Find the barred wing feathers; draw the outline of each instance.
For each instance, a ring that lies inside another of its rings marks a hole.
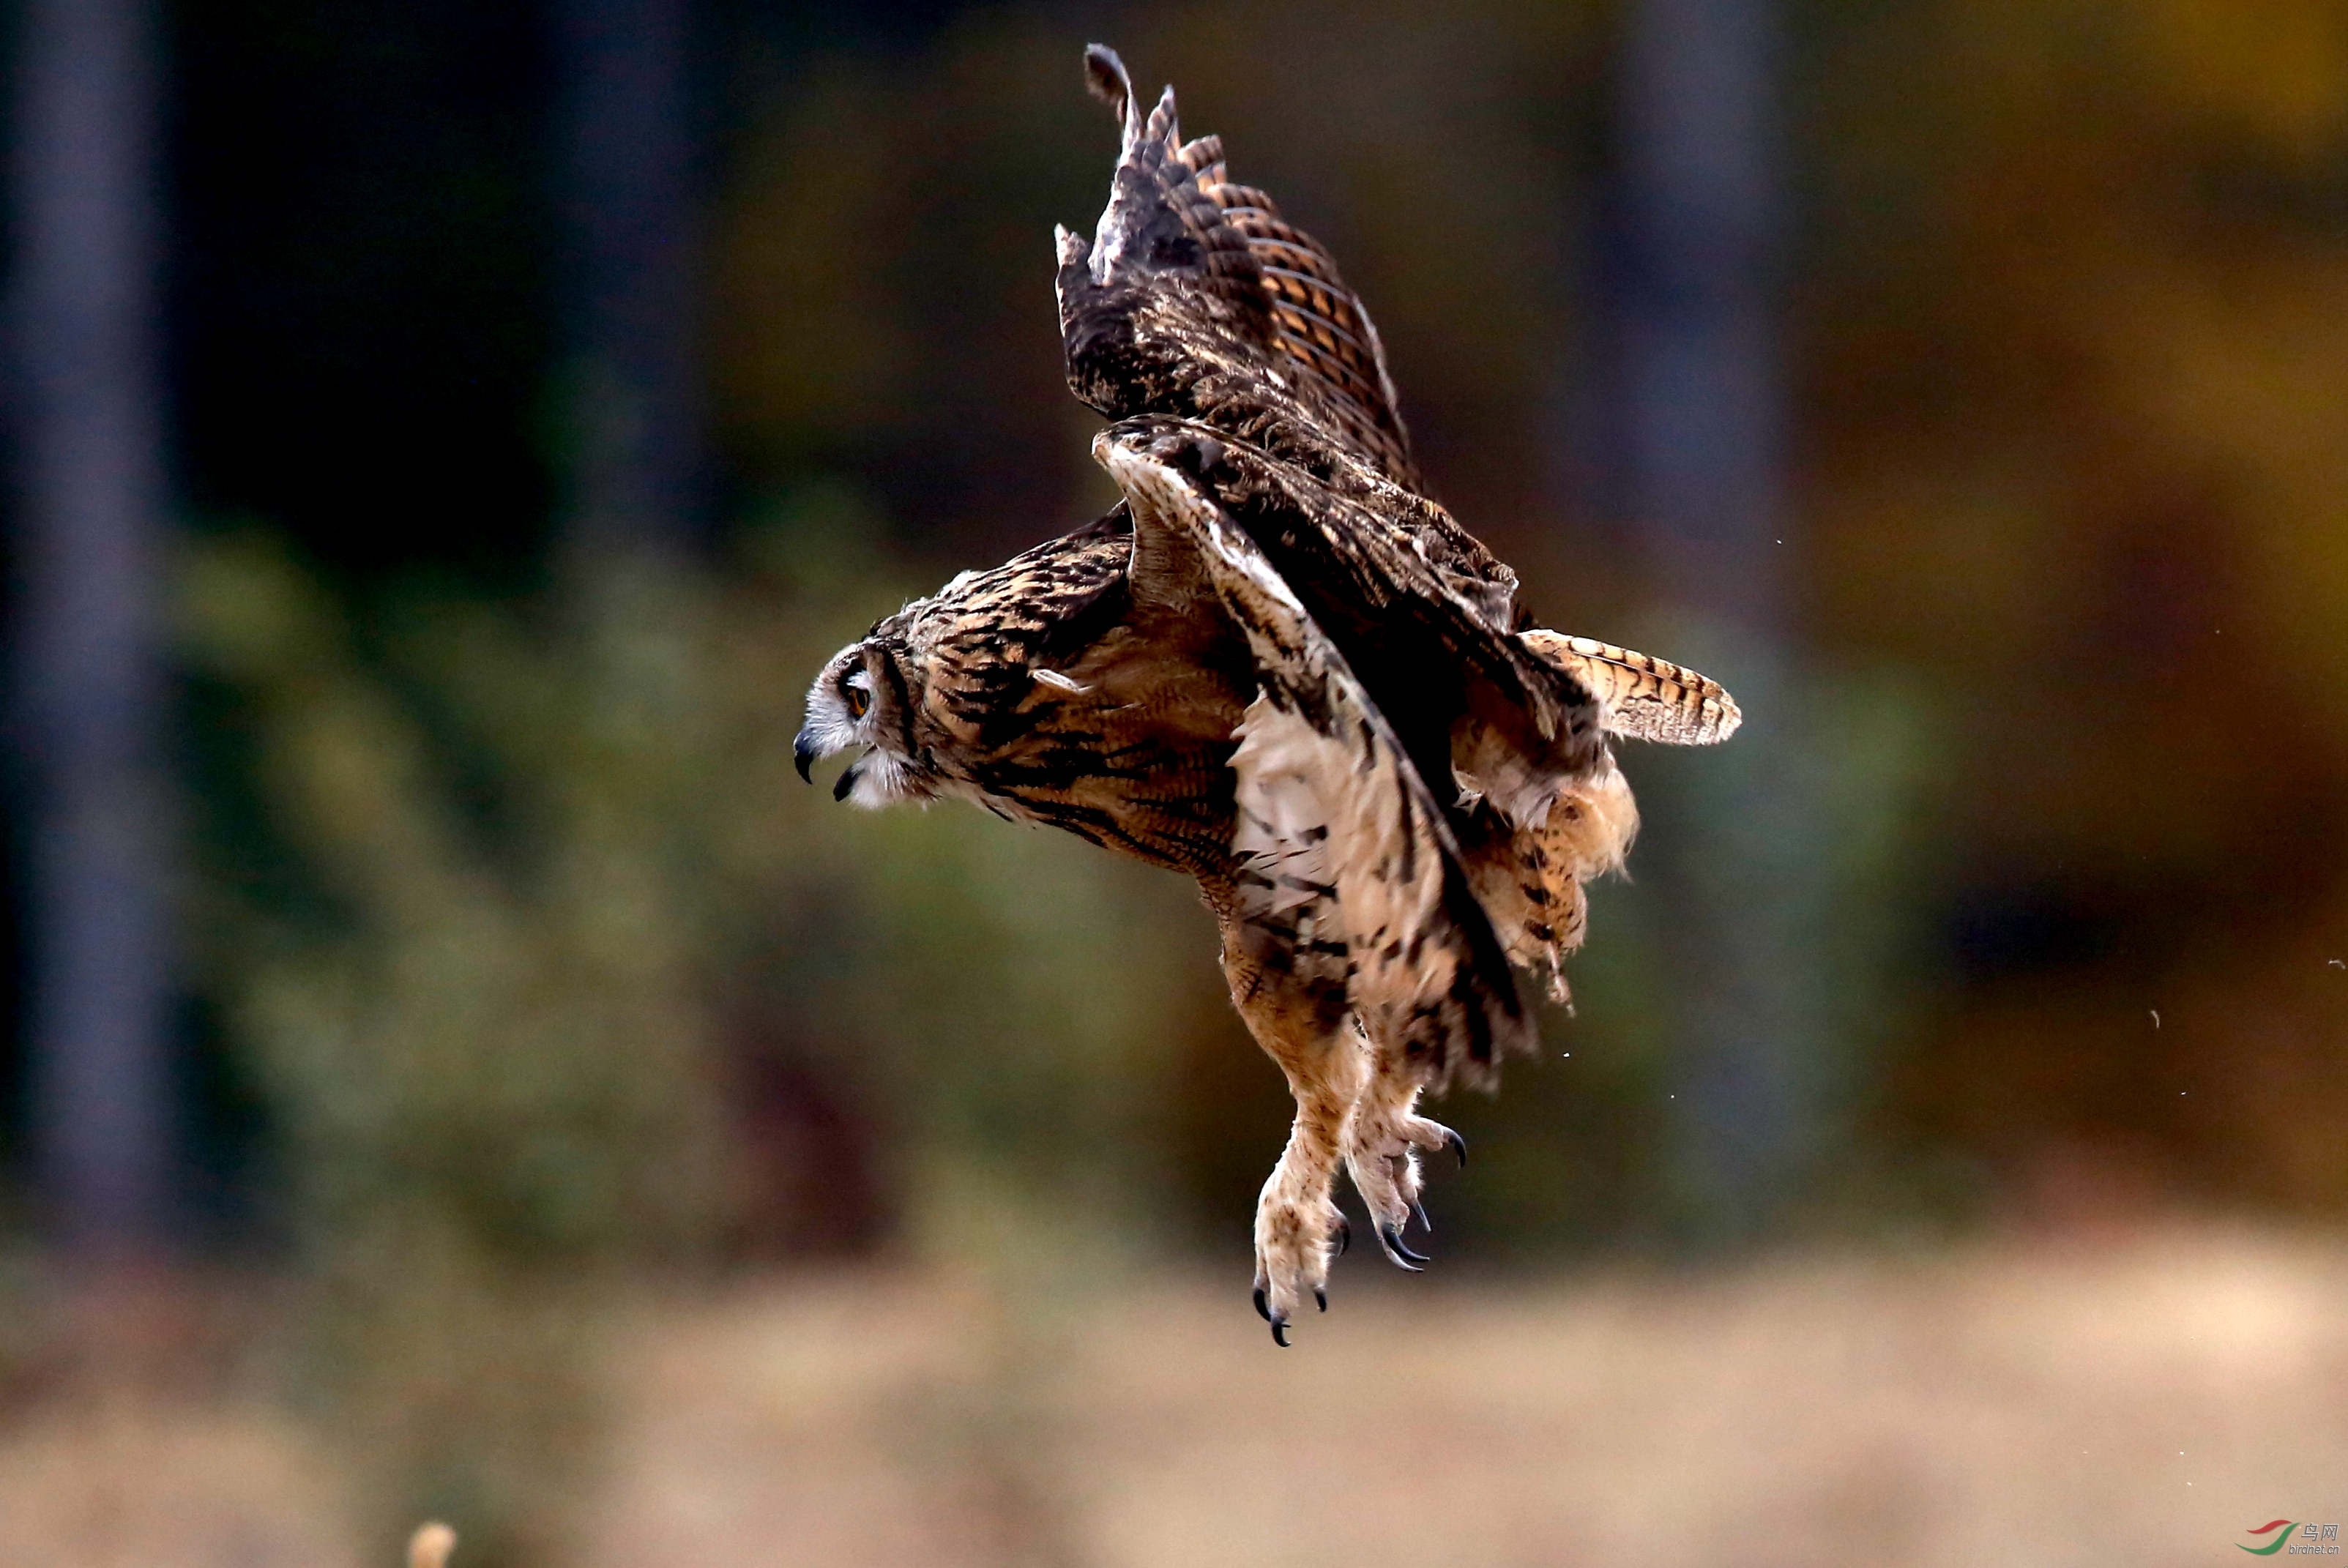
[[[1266,192],[1229,179],[1219,137],[1181,140],[1172,88],[1144,116],[1123,63],[1111,49],[1093,45],[1085,56],[1092,88],[1120,114],[1123,138],[1108,201],[1091,241],[1060,231],[1058,294],[1069,384],[1079,397],[1113,419],[1150,412],[1183,415],[1316,466],[1334,452],[1350,456],[1412,490],[1421,484],[1375,326],[1323,246],[1287,222]]]
[[[1173,465],[1264,553],[1351,663],[1354,674],[1399,728],[1423,777],[1447,793],[1456,769],[1516,823],[1538,824],[1561,782],[1595,769],[1605,747],[1601,707],[1567,663],[1538,653],[1511,630],[1511,593],[1462,569],[1426,520],[1449,521],[1430,502],[1414,510],[1368,503],[1323,483],[1310,472],[1241,443],[1221,441],[1199,424],[1146,416],[1113,425],[1107,436],[1116,444],[1163,448]]]
[[[1097,437],[1094,451],[1133,506],[1137,559],[1174,573],[1180,594],[1193,577],[1208,584],[1248,642],[1259,685],[1234,752],[1239,913],[1263,943],[1263,957],[1319,978],[1344,979],[1352,1005],[1375,1040],[1399,1053],[1427,1084],[1489,1081],[1501,1056],[1532,1050],[1533,1034],[1501,946],[1475,895],[1441,809],[1376,705],[1264,552],[1189,472],[1211,436],[1125,425]],[[1138,580],[1138,594],[1162,591]]]
[[[1537,630],[1521,633],[1523,641],[1541,657],[1564,670],[1592,693],[1603,709],[1603,723],[1609,733],[1650,742],[1681,744],[1713,744],[1728,739],[1741,724],[1742,713],[1735,701],[1718,682],[1694,671],[1654,657],[1591,639]]]

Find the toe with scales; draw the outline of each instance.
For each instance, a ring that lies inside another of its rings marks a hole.
[[[1431,1260],[1402,1239],[1404,1231],[1414,1217],[1431,1231],[1422,1200],[1424,1181],[1417,1156],[1422,1153],[1449,1152],[1465,1166],[1466,1143],[1456,1132],[1412,1112],[1416,1092],[1381,1095],[1375,1085],[1357,1102],[1345,1128],[1345,1161],[1354,1184],[1369,1210],[1386,1256],[1396,1266],[1414,1272]]]

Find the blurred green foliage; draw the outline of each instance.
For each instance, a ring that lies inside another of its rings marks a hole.
[[[1187,1239],[1244,1281],[1247,1208],[1283,1132],[1285,1097],[1223,1000],[1208,923],[1186,884],[959,807],[861,815],[799,784],[788,757],[805,685],[827,655],[911,593],[1081,521],[1105,499],[1052,331],[1049,226],[1095,214],[1113,133],[1076,85],[1076,36],[1043,12],[984,9],[916,47],[802,59],[735,148],[711,237],[714,415],[744,501],[719,558],[570,559],[540,594],[499,598],[425,577],[337,580],[259,527],[204,535],[183,563],[201,849],[189,895],[198,982],[266,1111],[291,1245],[319,1297],[301,1375],[383,1471],[386,1527],[427,1507],[492,1522],[483,1560],[549,1550],[544,1506],[590,1464],[594,1395],[576,1307],[612,1281],[874,1247],[1056,1277]],[[1793,999],[1821,1037],[1810,1224],[1900,1225],[2002,1194],[2030,1213],[2134,1194],[2337,1211],[2347,1190],[2347,941],[2348,746],[2328,697],[2348,671],[2348,13],[2324,0],[1838,1],[1797,8],[1787,77],[1801,206],[1790,302],[1802,626],[1771,710],[1724,753],[1625,758],[1653,798],[1727,799],[1761,748],[1804,784],[1807,825],[1747,822],[1734,877],[1763,917],[1831,953],[1832,992]],[[1146,79],[1180,82],[1185,118],[1335,249],[1375,312],[1437,493],[1519,568],[1545,621],[1674,655],[1688,622],[1628,519],[1580,516],[1560,482],[1559,426],[1604,140],[1607,9],[1579,5],[1329,7],[1277,1],[1136,8],[1098,24]],[[1446,1266],[1684,1236],[1691,1208],[1667,1086],[1674,975],[1700,946],[1639,881],[1599,888],[1576,1000],[1498,1098],[1451,1103],[1477,1162],[1432,1186]],[[1778,896],[1787,858],[1822,867],[1799,907]]]
[[[427,589],[386,596],[364,624],[264,533],[235,533],[198,545],[186,564],[186,640],[211,710],[240,739],[196,900],[202,967],[269,1104],[291,1189],[289,1231],[318,1298],[310,1378],[392,1474],[385,1525],[420,1508],[510,1521],[578,1462],[564,1433],[581,1421],[581,1307],[623,1278],[793,1251],[807,1235],[839,1239],[829,1205],[895,1215],[911,1245],[949,1252],[988,1245],[1005,1204],[1072,1211],[1101,1233],[1139,1232],[1167,1194],[1165,1061],[1154,1048],[1171,994],[1212,979],[1211,939],[1179,887],[1055,839],[946,814],[858,815],[793,777],[789,749],[808,672],[904,592],[854,548],[854,497],[832,488],[746,535],[744,569],[723,574],[640,556],[582,562],[551,604],[514,606]],[[837,1145],[749,1148],[773,1072],[868,1128],[883,1170],[826,1163]]]
[[[875,525],[852,489],[815,487],[751,529],[724,571],[639,556],[583,561],[548,604],[506,603],[417,587],[355,616],[265,532],[235,532],[200,543],[186,560],[185,638],[211,710],[241,742],[219,800],[198,906],[204,971],[270,1105],[291,1186],[289,1228],[313,1299],[294,1366],[381,1478],[380,1524],[443,1512],[518,1561],[558,1548],[559,1501],[592,1471],[591,1304],[651,1272],[690,1279],[731,1258],[791,1255],[808,1236],[871,1245],[823,1224],[834,1203],[894,1216],[898,1249],[1036,1275],[1015,1296],[1194,1234],[1243,1269],[1249,1198],[1283,1134],[1285,1097],[1223,1003],[1210,925],[1187,883],[959,808],[864,815],[798,783],[789,757],[804,676],[903,591],[866,544]],[[1506,1097],[1453,1108],[1485,1153],[1472,1180],[1437,1186],[1447,1241],[1488,1264],[1582,1241],[1651,1239],[1672,1217],[1660,1002],[1678,956],[1669,917],[1625,887],[1601,894],[1601,939],[1578,976],[1586,1016],[1550,1020],[1555,1061],[1518,1064]],[[834,1141],[774,1148],[768,1069],[788,1088],[847,1108],[882,1154],[868,1195]],[[1824,739],[1822,770],[1843,789],[1882,794],[1884,768],[1851,746],[1878,724]],[[1900,841],[1881,832],[1848,840],[1856,874],[1879,868]],[[1884,905],[1851,897],[1819,937],[1865,925]]]

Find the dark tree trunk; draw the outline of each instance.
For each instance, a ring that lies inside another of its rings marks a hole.
[[[1627,497],[1668,583],[1708,615],[1771,642],[1784,637],[1782,410],[1775,308],[1780,175],[1772,82],[1776,43],[1774,7],[1764,0],[1637,0],[1630,13],[1622,74],[1620,177],[1629,257],[1621,289]]]
[[[29,1101],[36,1181],[58,1237],[80,1255],[110,1259],[154,1251],[169,1228],[171,1129],[166,1040],[170,986],[167,907],[168,804],[159,771],[164,500],[156,252],[157,19],[146,0],[31,0],[19,11],[13,187],[16,250],[11,298],[18,456],[14,723],[26,815]]]
[[[1673,968],[1678,1042],[1673,1065],[1679,1194],[1696,1230],[1714,1236],[1752,1234],[1783,1208],[1818,1139],[1822,1040],[1816,936],[1802,927],[1816,911],[1817,825],[1803,819],[1794,711],[1801,697],[1793,664],[1787,564],[1794,548],[1784,468],[1784,392],[1776,343],[1783,155],[1772,82],[1778,64],[1777,8],[1764,0],[1636,0],[1628,12],[1620,77],[1615,249],[1607,267],[1613,306],[1614,505],[1640,528],[1657,583],[1692,617],[1667,651],[1725,680],[1749,715],[1744,731],[1719,753],[1636,758],[1650,823],[1642,856],[1684,965]]]
[[[676,548],[693,541],[700,525],[702,455],[697,297],[698,227],[688,85],[689,7],[685,0],[553,0],[561,118],[564,320],[571,424],[569,538],[573,547]]]

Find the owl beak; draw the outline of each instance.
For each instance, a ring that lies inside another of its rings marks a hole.
[[[808,730],[804,728],[795,736],[794,759],[797,770],[803,781],[811,784],[811,765],[819,753]]]

